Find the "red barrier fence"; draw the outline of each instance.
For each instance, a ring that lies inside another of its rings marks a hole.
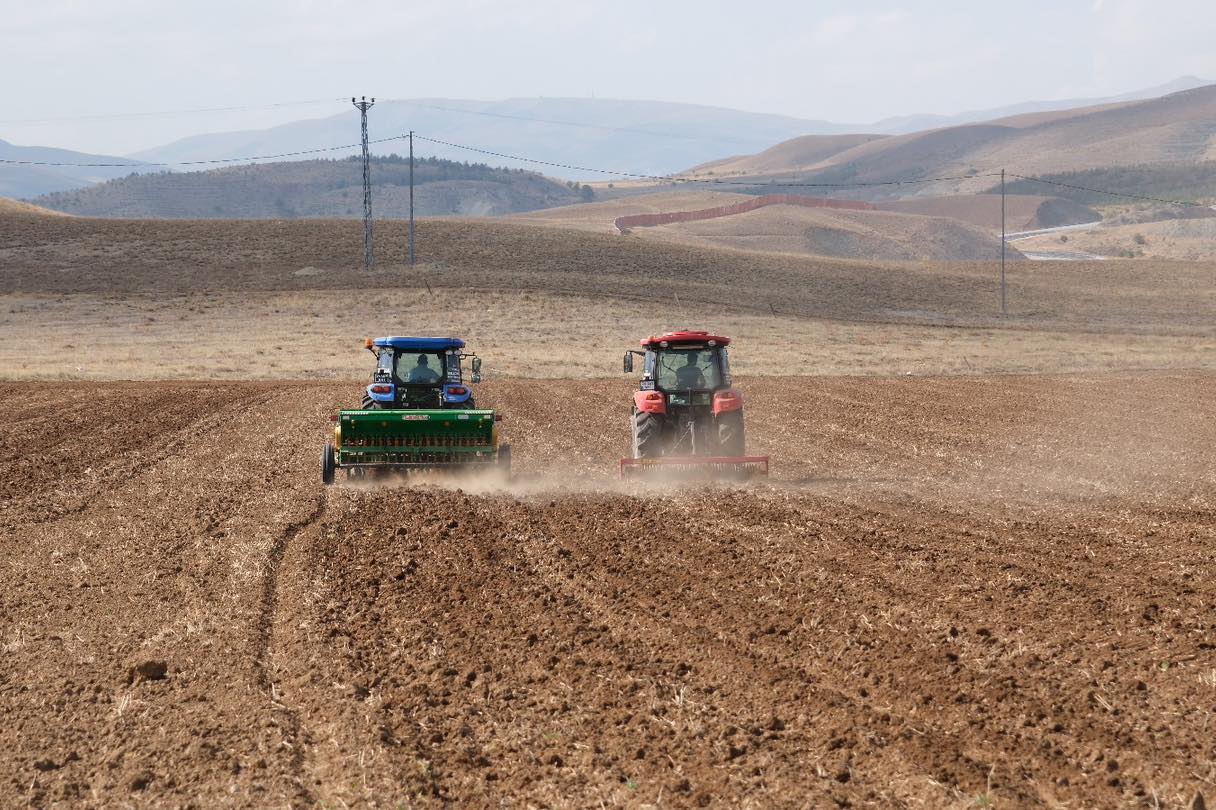
[[[631,227],[647,227],[665,224],[711,219],[745,213],[770,205],[793,205],[816,208],[830,208],[854,210],[875,210],[875,206],[869,202],[812,197],[797,195],[776,194],[761,196],[748,200],[728,205],[698,210],[621,216],[615,219],[614,224],[619,233],[627,233]]]

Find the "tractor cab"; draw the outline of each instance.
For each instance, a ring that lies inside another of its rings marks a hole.
[[[627,373],[632,372],[634,353],[643,356],[642,390],[655,390],[668,394],[718,391],[730,388],[731,382],[727,348],[730,338],[701,332],[689,332],[685,331],[650,337],[639,341],[645,352],[630,352],[625,355],[624,366]]]
[[[465,344],[461,339],[440,337],[384,337],[375,339],[367,338],[365,346],[378,358],[371,383],[368,387],[363,402],[363,409],[415,409],[474,408],[472,394],[463,377],[462,359],[471,358],[470,383],[480,383],[481,358],[463,352]]]

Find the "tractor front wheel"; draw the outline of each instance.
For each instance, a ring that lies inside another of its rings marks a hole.
[[[321,463],[321,480],[324,485],[329,485],[333,484],[335,477],[336,464],[335,453],[335,448],[333,442],[327,442],[322,450]]]
[[[723,414],[717,419],[719,449],[722,454],[728,456],[745,456],[745,435],[743,414],[740,410]]]
[[[635,410],[633,414],[633,454],[635,459],[648,458],[658,458],[662,453],[661,416]]]

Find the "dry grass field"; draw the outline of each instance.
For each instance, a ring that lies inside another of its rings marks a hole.
[[[401,265],[400,223],[377,223],[381,261],[370,277],[359,266],[358,222],[163,222],[12,216],[0,220],[0,376],[41,379],[362,377],[367,367],[357,342],[368,332],[458,333],[475,342],[497,374],[551,377],[605,376],[616,373],[621,351],[638,337],[664,328],[703,325],[737,334],[750,349],[739,353],[740,371],[763,374],[954,373],[1213,367],[1216,348],[1216,282],[1208,264],[1167,262],[1015,263],[1008,266],[1010,316],[1000,317],[994,263],[892,263],[845,261],[691,247],[644,239],[504,223],[422,221],[418,242],[423,263],[413,270]]]
[[[362,379],[370,373],[370,357],[362,348],[362,336],[408,332],[461,335],[485,358],[488,379],[504,376],[558,378],[606,377],[619,374],[621,355],[643,335],[697,325],[734,336],[738,346],[733,364],[740,373],[809,375],[1010,373],[1216,367],[1216,335],[1103,333],[854,322],[733,311],[726,307],[521,291],[436,289],[433,296],[405,291],[368,301],[359,289],[172,295],[117,299],[91,295],[10,295],[0,298],[0,377],[11,379]]]

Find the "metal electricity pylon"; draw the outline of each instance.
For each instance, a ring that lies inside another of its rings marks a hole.
[[[369,142],[367,120],[367,112],[375,103],[374,97],[369,100],[365,96],[358,100],[352,97],[352,103],[361,113],[362,174],[363,178],[364,255],[365,270],[370,271],[374,265],[373,248],[372,214]]]

